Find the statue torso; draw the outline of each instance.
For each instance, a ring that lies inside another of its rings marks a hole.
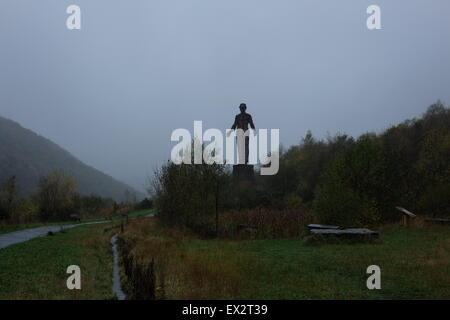
[[[237,129],[243,129],[244,131],[248,130],[249,124],[251,121],[251,115],[247,113],[241,113],[236,116],[236,121],[235,119]]]

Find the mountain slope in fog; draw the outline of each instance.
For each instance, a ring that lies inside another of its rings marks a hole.
[[[37,190],[37,186],[39,179],[57,169],[61,170],[66,174],[74,178],[77,184],[78,190],[82,195],[96,194],[105,197],[109,197],[119,201],[123,200],[126,190],[136,193],[138,199],[144,197],[141,193],[136,191],[131,187],[107,175],[96,169],[85,164],[56,144],[30,130],[24,128],[14,121],[0,117],[0,183],[2,183],[15,174],[21,196],[28,196]]]

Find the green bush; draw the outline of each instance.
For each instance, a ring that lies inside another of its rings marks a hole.
[[[76,185],[74,180],[60,171],[54,171],[54,172],[42,178],[39,183],[39,190],[36,199],[39,209],[40,218],[44,221],[59,221],[68,219],[74,208],[74,201],[76,193]]]
[[[184,226],[202,234],[210,236],[215,232],[215,216],[220,205],[222,205],[223,193],[225,192],[227,184],[227,176],[224,171],[224,167],[220,165],[194,164],[196,165],[184,164],[177,165],[169,162],[156,172],[153,186],[155,197],[155,205],[158,216],[163,224],[170,226]]]
[[[317,190],[315,206],[319,219],[325,223],[339,224],[349,226],[356,226],[376,224],[387,219],[386,213],[393,205],[389,192],[389,180],[386,176],[386,162],[379,141],[375,135],[364,135],[358,139],[354,147],[337,155],[325,172],[322,183]]]
[[[431,186],[426,190],[422,194],[418,201],[418,209],[420,214],[436,217],[450,217],[450,184],[436,184],[438,185]]]

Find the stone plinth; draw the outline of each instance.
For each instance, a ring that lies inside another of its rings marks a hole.
[[[233,178],[234,182],[253,181],[254,179],[254,167],[253,165],[239,164],[237,165],[233,165]]]

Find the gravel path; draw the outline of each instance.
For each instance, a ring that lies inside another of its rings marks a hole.
[[[38,237],[42,236],[47,235],[48,232],[53,232],[53,233],[83,225],[97,224],[111,222],[111,220],[106,220],[104,221],[90,222],[59,226],[47,226],[27,229],[8,233],[4,234],[0,234],[0,249],[7,247],[11,245],[29,240]],[[145,215],[145,217],[153,217],[155,213],[149,213],[151,214]]]

